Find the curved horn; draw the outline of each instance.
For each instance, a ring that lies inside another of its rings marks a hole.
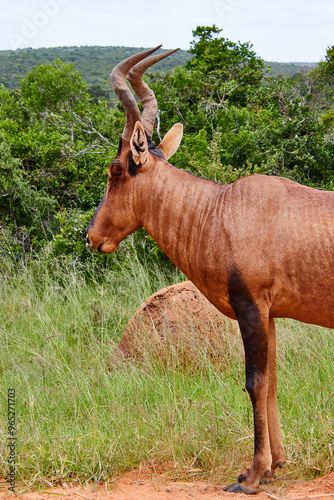
[[[143,110],[141,120],[144,129],[148,136],[152,138],[154,123],[158,109],[157,102],[154,93],[142,79],[142,76],[146,70],[154,64],[180,49],[171,50],[164,53],[155,55],[147,59],[142,60],[132,67],[127,78],[143,105]]]
[[[110,76],[112,86],[124,108],[126,116],[126,122],[122,137],[129,141],[136,121],[141,121],[139,108],[134,97],[126,83],[126,76],[130,69],[140,61],[159,49],[162,46],[160,45],[152,49],[133,55],[117,64],[114,68]]]

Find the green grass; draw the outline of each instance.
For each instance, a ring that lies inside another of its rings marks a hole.
[[[38,260],[15,266],[9,263],[2,266],[0,273],[0,398],[0,474],[7,475],[7,392],[10,387],[16,389],[16,452],[17,480],[35,486],[45,481],[87,481],[110,480],[122,472],[143,464],[171,463],[177,473],[190,477],[203,474],[218,482],[234,479],[242,467],[250,464],[253,448],[252,411],[249,399],[244,390],[243,354],[240,338],[227,333],[226,357],[219,369],[213,365],[200,347],[195,350],[193,361],[183,364],[174,351],[164,364],[156,357],[146,356],[146,364],[125,363],[108,372],[108,361],[131,315],[150,294],[165,286],[185,278],[178,272],[165,272],[157,265],[146,266],[131,254],[121,265],[94,276],[94,263],[80,264],[67,258],[63,260],[52,258],[46,254]],[[333,331],[281,319],[278,323],[278,339],[279,403],[287,460],[285,471],[291,477],[309,477],[317,468],[323,474],[334,468],[329,444],[334,448],[334,340]]]

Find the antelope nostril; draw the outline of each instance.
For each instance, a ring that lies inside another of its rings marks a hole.
[[[88,232],[86,236],[86,241],[89,246],[91,246],[90,238],[89,237]]]
[[[102,249],[103,242],[101,243],[100,244],[97,249],[98,252],[101,253],[105,253]]]

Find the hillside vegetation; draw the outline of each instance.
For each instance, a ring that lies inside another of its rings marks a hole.
[[[135,53],[146,50],[148,48],[109,46],[111,47],[93,46],[81,46],[79,47],[67,47],[45,48],[34,49],[30,48],[4,51],[0,51],[0,83],[9,89],[14,89],[18,87],[20,83],[20,78],[24,77],[30,71],[36,66],[47,64],[59,59],[65,63],[72,63],[80,73],[89,87],[95,86],[99,86],[106,92],[111,94],[111,86],[109,76],[113,68],[119,61],[124,59]],[[182,67],[191,56],[187,51],[179,50],[172,59],[167,58],[156,65],[154,71],[170,71],[177,65]]]
[[[267,75],[270,77],[279,77],[283,78],[292,77],[302,74],[302,75],[306,75],[312,71],[312,69],[317,67],[318,63],[288,62],[287,63],[270,61],[265,63],[266,67],[271,68]]]
[[[35,49],[30,48],[4,51],[0,51],[0,83],[9,89],[14,89],[18,87],[21,79],[36,66],[47,64],[59,59],[66,63],[72,63],[81,74],[89,87],[100,86],[108,95],[112,93],[109,76],[113,67],[121,60],[133,54],[148,49],[139,47],[98,46],[41,48]],[[313,63],[298,63],[294,62],[288,63],[266,62],[266,66],[270,66],[271,70],[269,74],[272,77],[290,77],[300,73],[306,74],[317,65]],[[156,65],[153,71],[171,71],[177,66],[183,66],[192,57],[188,51],[181,50],[172,58],[167,58]]]

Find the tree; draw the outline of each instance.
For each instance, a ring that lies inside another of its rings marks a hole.
[[[30,250],[33,238],[38,234],[42,234],[46,239],[50,239],[50,214],[53,213],[56,203],[52,196],[48,196],[43,191],[39,191],[25,179],[21,167],[20,161],[12,157],[9,145],[4,141],[0,143],[0,224],[2,229],[0,243],[2,254],[6,255],[11,254],[23,256],[27,250]],[[8,238],[9,233],[11,236],[11,242]]]
[[[334,75],[334,45],[327,47],[327,49],[325,58],[326,62],[326,66],[328,74]]]
[[[172,75],[152,76],[152,81],[160,106],[161,129],[165,132],[175,120],[175,111],[186,128],[186,133],[180,148],[173,159],[178,165],[200,175],[225,182],[232,182],[242,175],[257,172],[282,175],[313,186],[332,187],[334,178],[334,145],[324,133],[324,127],[332,123],[332,114],[320,122],[318,110],[313,106],[314,98],[312,93],[313,77],[306,81],[287,79],[264,78],[264,63],[250,50],[251,44],[234,43],[220,36],[221,30],[214,25],[210,27],[199,26],[193,33],[194,37],[191,50],[194,57],[182,68],[177,68]],[[328,107],[330,101],[328,92],[324,99]],[[326,80],[327,92],[329,79],[327,75]]]
[[[187,133],[196,133],[201,129],[205,129],[209,136],[213,135],[217,129],[219,117],[232,104],[238,107],[242,107],[253,101],[265,75],[264,61],[256,56],[249,43],[234,43],[220,36],[221,30],[214,25],[210,27],[200,26],[193,32],[194,39],[191,45],[191,51],[193,58],[182,68],[176,68],[173,74],[154,76],[150,80],[158,97],[158,102],[164,104],[161,108],[161,116],[169,126],[175,111],[186,127]]]
[[[80,75],[72,64],[65,64],[58,59],[52,64],[47,64],[38,66],[32,70],[23,78],[21,78],[21,85],[20,89],[22,98],[29,109],[41,113],[48,109],[51,113],[60,111],[68,113],[83,106],[87,101],[89,97],[87,86]]]
[[[110,113],[106,102],[96,104],[92,103],[86,84],[73,66],[56,61],[55,63],[36,67],[21,80],[21,87],[13,92],[0,87],[0,143],[4,144],[16,166],[12,188],[5,192],[1,209],[1,218],[12,225],[13,235],[24,231],[28,236],[25,241],[25,248],[42,243],[57,233],[59,225],[56,215],[60,209],[88,211],[95,207],[105,188],[105,171],[117,143],[113,144],[112,136],[118,132],[117,127],[119,112]],[[42,197],[46,204],[43,208],[39,197]],[[39,220],[33,215],[39,213]],[[26,203],[27,195],[31,200]]]
[[[191,60],[186,63],[185,68],[193,71],[199,70],[202,76],[212,81],[214,80],[217,86],[217,95],[219,95],[220,100],[228,95],[229,99],[239,103],[247,98],[262,81],[265,74],[265,65],[263,60],[256,56],[255,52],[251,50],[252,45],[249,43],[235,43],[223,37],[219,36],[222,31],[214,25],[211,27],[199,26],[193,32],[194,40],[192,41],[190,51],[194,56]],[[248,96],[246,97],[245,89],[247,89]]]

